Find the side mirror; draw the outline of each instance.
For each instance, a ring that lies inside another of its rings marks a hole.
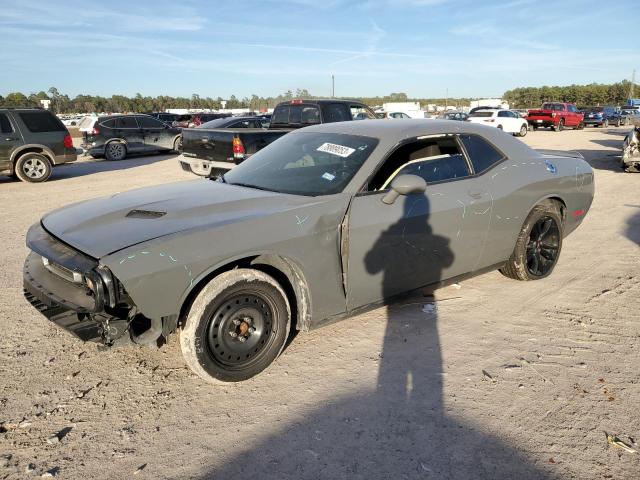
[[[400,195],[404,196],[415,193],[425,193],[427,185],[426,182],[423,178],[416,175],[408,174],[405,174],[395,177],[391,184],[391,190],[382,198],[382,202],[386,204],[393,204]]]

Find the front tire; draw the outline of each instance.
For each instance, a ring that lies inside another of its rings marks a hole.
[[[556,126],[556,131],[558,131],[559,132],[564,130],[564,119],[560,119],[560,120],[557,127]]]
[[[510,278],[523,281],[536,280],[544,278],[551,274],[558,260],[562,245],[563,230],[562,217],[557,203],[549,201],[545,202],[535,206],[527,218],[523,225],[511,257],[500,270],[502,274]]]
[[[125,144],[117,141],[108,143],[105,147],[105,151],[104,155],[106,160],[111,161],[116,161],[125,160],[127,152]]]
[[[47,181],[52,174],[52,165],[50,160],[44,155],[37,153],[25,153],[17,159],[15,166],[15,174],[21,181],[31,183],[39,183]]]
[[[263,272],[251,269],[236,269],[223,273],[211,280],[195,298],[190,308],[184,328],[180,331],[180,345],[186,363],[195,373],[207,382],[216,384],[246,380],[261,372],[273,362],[281,352],[288,337],[291,321],[291,310],[285,293],[275,279]]]

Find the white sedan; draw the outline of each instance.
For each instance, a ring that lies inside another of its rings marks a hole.
[[[495,127],[504,131],[505,132],[514,134],[523,137],[527,134],[528,128],[528,122],[524,119],[512,111],[501,109],[484,109],[482,110],[478,110],[470,114],[467,121]]]

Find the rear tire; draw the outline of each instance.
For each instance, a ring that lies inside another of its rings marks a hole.
[[[174,142],[173,147],[173,151],[177,153],[181,153],[182,151],[182,137],[181,135],[175,139]]]
[[[291,312],[286,294],[275,279],[263,272],[251,269],[236,269],[223,273],[211,280],[195,298],[189,310],[184,328],[180,331],[180,345],[186,363],[195,373],[207,382],[216,384],[246,380],[261,372],[274,361],[281,352],[288,337],[291,321]]]
[[[578,130],[581,130],[585,128],[585,126],[584,122],[580,122],[577,127]]]
[[[115,141],[109,143],[105,145],[105,151],[104,155],[106,160],[111,161],[117,161],[124,160],[127,154],[126,145],[120,142]]]
[[[544,278],[551,274],[558,260],[562,245],[563,229],[561,212],[557,203],[549,200],[535,206],[528,216],[523,225],[511,257],[499,271],[504,275],[510,278],[523,281],[536,280]]]
[[[40,183],[44,182],[50,178],[52,171],[52,165],[50,159],[41,154],[28,152],[20,156],[16,162],[14,171],[16,176],[23,182],[34,183]]]
[[[521,126],[518,136],[522,137],[526,136],[528,132],[528,128],[526,124],[525,124]]]
[[[617,119],[616,123],[616,127],[620,127],[621,125],[621,120],[619,119]]]

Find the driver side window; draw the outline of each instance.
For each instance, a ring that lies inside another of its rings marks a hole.
[[[399,147],[390,155],[369,183],[367,190],[372,191],[386,190],[396,176],[406,174],[411,174],[420,176],[428,183],[440,182],[469,176],[470,172],[466,159],[460,150],[455,138],[451,136],[431,138],[416,140]]]

